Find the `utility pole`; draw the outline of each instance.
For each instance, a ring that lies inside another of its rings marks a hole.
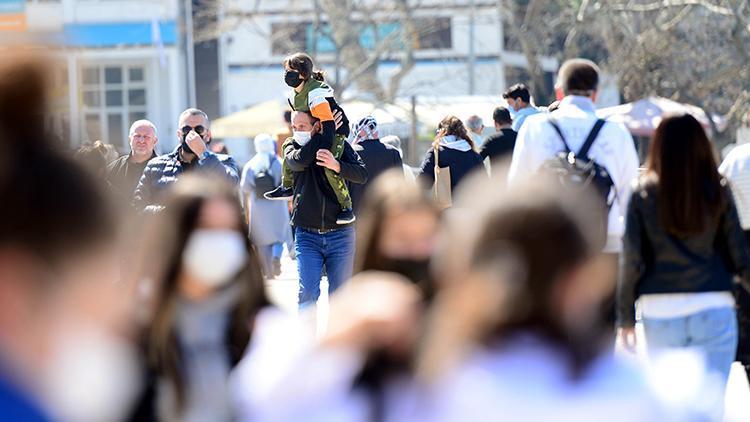
[[[468,63],[468,71],[469,95],[475,95],[475,19],[475,0],[469,0],[469,40]]]
[[[193,0],[185,0],[185,46],[187,75],[187,83],[188,105],[190,107],[197,107],[196,100],[196,92],[194,46],[193,9]]]

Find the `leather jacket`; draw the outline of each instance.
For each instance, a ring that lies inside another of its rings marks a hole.
[[[750,289],[750,255],[731,192],[728,186],[724,186],[721,198],[722,204],[718,218],[701,233],[685,237],[677,237],[667,232],[660,221],[658,206],[657,183],[641,180],[633,191],[626,216],[626,228],[623,240],[623,255],[620,262],[620,274],[617,291],[617,317],[619,326],[632,327],[635,323],[635,301],[641,294],[690,293],[721,291],[731,291],[733,287],[733,275],[740,275],[745,288]]]

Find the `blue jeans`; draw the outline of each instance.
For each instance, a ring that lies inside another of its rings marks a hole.
[[[724,393],[732,364],[735,359],[738,339],[738,330],[736,313],[733,308],[723,307],[699,312],[685,317],[666,319],[654,319],[644,318],[643,323],[649,354],[660,349],[689,348],[695,349],[702,353],[705,359],[707,369],[720,377],[722,391],[716,392],[721,402],[716,404],[718,416],[722,413]]]
[[[323,266],[325,265],[329,284],[329,295],[333,292],[352,276],[355,244],[355,233],[353,228],[347,228],[321,234],[298,226],[295,230],[295,246],[300,282],[298,300],[300,308],[315,304],[320,294],[320,284]]]
[[[273,243],[275,244],[264,245],[258,246],[259,253],[262,264],[266,277],[271,278],[273,275],[273,259],[281,258],[283,251],[283,243]]]

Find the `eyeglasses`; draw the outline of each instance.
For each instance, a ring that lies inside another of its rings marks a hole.
[[[187,125],[181,128],[181,130],[182,134],[185,135],[189,134],[191,131],[195,131],[198,135],[203,135],[204,131],[205,133],[205,128],[201,125],[200,125],[193,127]]]

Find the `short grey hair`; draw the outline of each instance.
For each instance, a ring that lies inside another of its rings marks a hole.
[[[151,128],[154,132],[154,136],[158,138],[158,134],[157,129],[154,123],[150,121],[145,119],[141,119],[136,121],[132,123],[129,130],[129,135],[127,136],[132,136],[135,130],[139,127],[143,126],[147,126]]]
[[[206,127],[210,127],[210,121],[206,113],[199,109],[195,108],[188,108],[181,113],[179,117],[178,122],[188,117],[193,116],[202,116],[206,123]]]
[[[479,116],[475,115],[472,115],[467,119],[466,124],[468,128],[474,131],[479,131],[484,125],[482,120]]]

